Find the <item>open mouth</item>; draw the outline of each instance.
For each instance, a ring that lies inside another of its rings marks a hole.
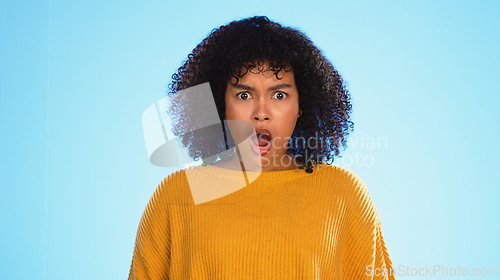
[[[270,151],[271,145],[271,141],[272,137],[270,132],[268,130],[262,129],[264,130],[258,129],[256,131],[256,136],[253,137],[251,143],[252,148],[256,153],[261,155],[265,154]]]

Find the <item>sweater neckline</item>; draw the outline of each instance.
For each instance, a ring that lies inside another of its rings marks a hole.
[[[294,180],[306,177],[313,176],[325,169],[326,165],[328,164],[324,162],[320,164],[316,163],[312,166],[314,171],[312,173],[308,173],[303,169],[297,169],[274,171],[261,172],[255,171],[245,171],[245,172],[216,166],[212,165],[198,166],[199,170],[206,173],[211,176],[221,177],[227,179],[241,179],[243,174],[249,176],[247,177],[256,178],[260,181],[277,181],[275,180],[283,181]]]

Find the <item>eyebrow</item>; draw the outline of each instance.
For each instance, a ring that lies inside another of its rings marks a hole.
[[[270,87],[269,90],[275,90],[287,88],[291,88],[293,87],[289,84],[285,83],[281,84],[280,84]],[[235,84],[237,85],[232,84],[233,87],[238,89],[247,90],[254,90],[256,89],[252,87],[244,84]]]

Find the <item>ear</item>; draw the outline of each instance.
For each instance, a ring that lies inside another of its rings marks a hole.
[[[299,109],[298,117],[297,118],[301,116],[302,115],[302,111],[303,110]]]

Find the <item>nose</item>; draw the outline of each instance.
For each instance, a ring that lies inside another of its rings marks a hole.
[[[254,110],[253,116],[253,120],[259,121],[263,121],[271,119],[270,118],[270,114],[269,109],[265,101],[259,101],[261,102],[257,102],[256,107]]]

